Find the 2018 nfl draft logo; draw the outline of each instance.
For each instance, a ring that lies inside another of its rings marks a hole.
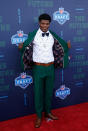
[[[55,95],[55,96],[60,98],[61,99],[65,99],[69,94],[70,96],[70,89],[64,85],[61,85],[59,89],[56,90]]]
[[[14,35],[11,37],[11,42],[12,44],[16,44],[18,46],[19,43],[24,43],[24,42],[28,37],[28,35],[23,33],[24,32],[20,30],[16,32],[18,33]]]
[[[31,76],[27,75],[25,75],[27,74],[23,72],[22,74],[21,72],[21,75],[15,79],[15,86],[19,86],[24,89],[26,89],[27,88],[29,84],[33,83],[33,80]]]
[[[61,25],[63,25],[66,21],[70,19],[70,14],[66,11],[63,10],[65,9],[61,7],[60,9],[59,7],[59,11],[54,12],[53,15],[53,20],[55,20]]]

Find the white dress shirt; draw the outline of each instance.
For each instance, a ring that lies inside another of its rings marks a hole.
[[[46,36],[46,34],[43,38],[42,36],[42,32],[43,33],[40,28],[39,28],[34,38],[33,43],[34,44],[33,47],[33,60],[34,62],[43,63],[47,63],[55,61],[54,60],[53,52],[52,48],[54,43],[54,39],[52,35],[48,30],[47,33],[49,33],[49,36]]]

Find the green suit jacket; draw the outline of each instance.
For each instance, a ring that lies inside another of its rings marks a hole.
[[[66,42],[62,39],[55,33],[50,30],[49,30],[52,35],[54,39],[53,53],[54,55],[54,64],[56,68],[63,68],[67,66],[68,64],[68,47]],[[34,31],[28,34],[28,39],[24,42],[23,47],[20,51],[21,51],[21,66],[23,70],[28,69],[30,69],[32,67],[33,63],[32,54],[33,56],[33,41],[36,34],[37,30],[34,30]],[[26,57],[27,56],[29,57]]]

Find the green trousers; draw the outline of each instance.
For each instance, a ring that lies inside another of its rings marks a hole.
[[[35,108],[37,116],[40,118],[42,117],[42,114],[43,108],[46,113],[50,113],[51,111],[51,101],[53,92],[54,82],[54,66],[53,64],[49,66],[34,65],[33,70],[34,87],[34,91],[35,103]]]

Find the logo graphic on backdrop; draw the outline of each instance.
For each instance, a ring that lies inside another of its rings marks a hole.
[[[56,90],[55,95],[55,96],[60,98],[61,99],[65,99],[69,94],[70,96],[70,89],[64,85],[61,85],[59,89]]]
[[[11,42],[12,44],[16,44],[18,46],[19,43],[24,43],[24,42],[28,37],[28,35],[23,33],[24,32],[20,30],[16,32],[18,33],[14,35],[11,37]]]
[[[53,20],[55,20],[61,25],[63,25],[66,21],[70,19],[70,14],[66,11],[63,10],[65,9],[61,7],[60,9],[59,7],[59,11],[54,12],[53,15]]]
[[[27,75],[25,75],[27,74],[23,72],[22,74],[21,72],[21,75],[15,79],[15,86],[19,86],[23,89],[26,89],[27,88],[29,84],[33,83],[33,80],[31,76]]]

